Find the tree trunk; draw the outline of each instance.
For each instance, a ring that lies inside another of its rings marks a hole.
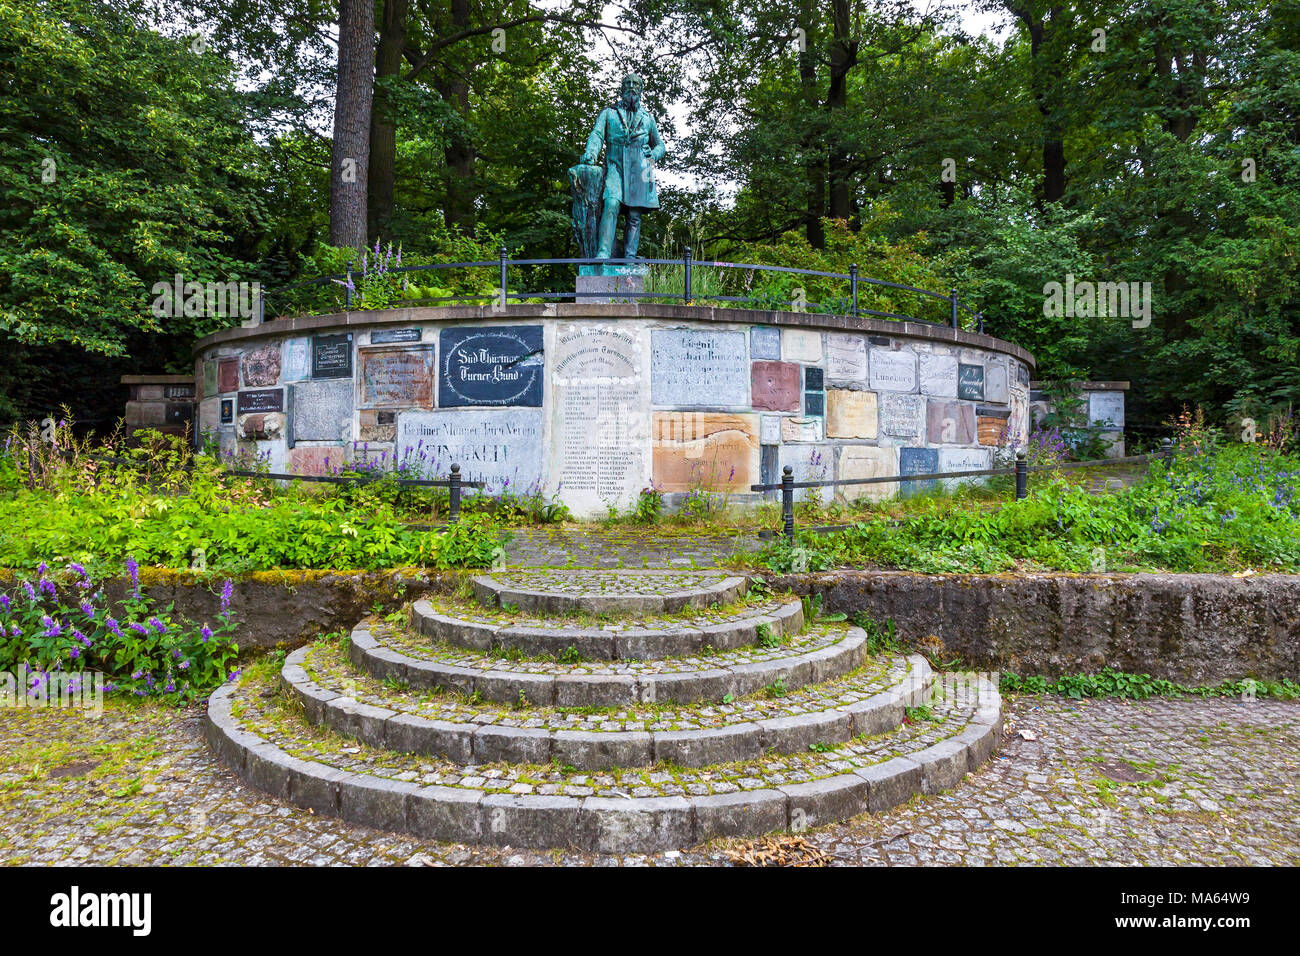
[[[367,241],[367,189],[369,158],[369,138],[373,88],[374,50],[374,10],[372,0],[339,0],[338,71],[333,134],[330,202],[330,243],[336,246],[363,249]]]
[[[802,144],[806,182],[805,228],[808,242],[814,248],[820,249],[825,247],[825,236],[822,218],[825,214],[826,169],[824,145],[821,141],[815,123],[808,130]],[[815,0],[804,0],[799,24],[804,31],[804,49],[799,52],[799,73],[805,116],[812,122],[818,115],[817,59],[812,47],[815,28]]]
[[[376,83],[370,129],[370,156],[368,182],[368,227],[370,237],[378,238],[390,231],[394,210],[396,146],[396,113],[381,82],[385,77],[396,77],[400,74],[403,48],[406,42],[408,21],[408,0],[384,0],[375,65]]]
[[[828,159],[830,217],[852,223],[856,220],[856,209],[848,170],[849,158],[840,140],[842,122],[847,106],[847,83],[848,73],[856,63],[858,43],[850,38],[851,29],[849,0],[833,0],[833,36],[830,48],[830,83],[827,102],[829,147]]]
[[[451,74],[441,89],[444,98],[452,104],[461,118],[461,125],[450,130],[445,154],[448,170],[447,190],[444,207],[444,214],[448,227],[458,227],[467,235],[474,236],[476,224],[476,189],[474,179],[475,149],[464,128],[469,121],[469,85],[464,75]],[[469,22],[469,0],[451,0],[450,8],[453,31],[467,29]]]

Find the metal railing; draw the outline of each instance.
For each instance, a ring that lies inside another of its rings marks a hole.
[[[478,261],[390,267],[383,270],[384,275],[453,269],[494,268],[498,270],[498,290],[493,294],[461,294],[406,300],[412,302],[461,302],[485,300],[504,306],[511,300],[545,299],[578,301],[590,297],[629,299],[658,299],[677,298],[679,294],[660,291],[617,291],[511,292],[508,288],[509,267],[568,266],[639,266],[662,265],[683,266],[683,290],[680,297],[686,306],[696,301],[692,269],[699,267],[745,270],[845,280],[849,287],[849,297],[836,303],[809,303],[796,299],[761,299],[757,297],[705,294],[699,296],[702,301],[745,303],[757,308],[771,308],[773,303],[800,311],[874,317],[944,326],[949,324],[898,313],[861,308],[859,304],[859,286],[864,285],[893,289],[947,302],[952,329],[958,329],[961,312],[972,316],[979,332],[983,333],[983,313],[959,301],[955,287],[945,294],[902,284],[861,276],[857,263],[851,264],[848,274],[787,267],[693,259],[691,247],[687,246],[681,259],[575,258],[511,259],[503,246],[496,261]],[[351,309],[358,274],[352,261],[346,272],[322,276],[259,293],[258,322],[265,322],[265,302],[268,297],[310,287],[335,283],[344,286],[344,309]]]
[[[870,478],[808,481],[795,482],[791,465],[784,466],[781,483],[755,484],[750,486],[750,490],[756,492],[780,491],[782,495],[782,533],[789,543],[795,539],[794,494],[796,489],[896,483],[969,477],[1015,476],[1016,500],[1025,499],[1028,495],[1028,477],[1030,473],[1087,467],[1101,467],[1163,459],[1167,467],[1173,463],[1175,450],[1171,440],[1165,438],[1159,453],[1110,459],[1103,459],[1038,466],[1029,466],[1024,451],[1018,451],[1014,467],[994,469],[874,477]]]

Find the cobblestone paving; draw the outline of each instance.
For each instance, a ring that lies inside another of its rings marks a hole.
[[[526,571],[516,570],[485,575],[501,588],[581,596],[671,595],[687,592],[716,590],[730,575],[724,572],[680,572],[657,570],[630,570],[608,571],[584,569],[560,571],[539,569]]]
[[[657,526],[653,528],[604,528],[588,526],[556,527],[543,526],[512,529],[513,536],[506,546],[508,564],[522,567],[655,569],[660,568],[712,568],[724,563],[732,555],[756,550],[763,545],[756,534],[738,533],[731,535],[697,535],[688,528],[676,529],[670,526]]]
[[[723,623],[747,620],[756,616],[771,615],[798,598],[793,593],[776,597],[751,591],[749,595],[726,605],[712,604],[702,607],[689,607],[677,613],[659,614],[611,613],[602,615],[587,613],[552,615],[521,611],[506,611],[498,607],[488,607],[475,601],[454,596],[433,594],[423,597],[434,613],[464,621],[494,625],[552,630],[558,633],[576,628],[596,628],[613,633],[631,630],[676,630],[707,627]]]
[[[1025,697],[1010,701],[1012,731],[999,756],[949,794],[923,798],[885,814],[811,831],[803,836],[838,864],[1300,864],[1300,703],[1263,701],[1074,701]],[[414,865],[506,864],[639,865],[727,864],[736,846],[713,845],[682,853],[609,857],[428,843],[338,822],[266,798],[242,785],[212,757],[202,739],[199,713],[150,709],[128,702],[111,702],[97,721],[73,711],[0,710],[0,861],[7,863]]]

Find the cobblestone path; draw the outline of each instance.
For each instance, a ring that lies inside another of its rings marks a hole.
[[[1199,700],[1089,701],[1023,697],[1008,699],[1008,732],[1001,753],[949,793],[919,799],[881,815],[860,817],[785,841],[785,856],[836,864],[1300,864],[1300,702]],[[0,863],[413,865],[476,864],[717,865],[731,862],[755,846],[744,842],[711,845],[679,853],[608,857],[426,843],[313,815],[248,789],[216,762],[201,737],[199,714],[110,701],[98,720],[73,711],[0,710]]]

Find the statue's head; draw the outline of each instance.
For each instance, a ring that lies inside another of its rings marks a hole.
[[[635,74],[627,74],[622,77],[621,88],[621,100],[626,108],[635,109],[639,104],[643,88],[643,81],[641,77]]]

